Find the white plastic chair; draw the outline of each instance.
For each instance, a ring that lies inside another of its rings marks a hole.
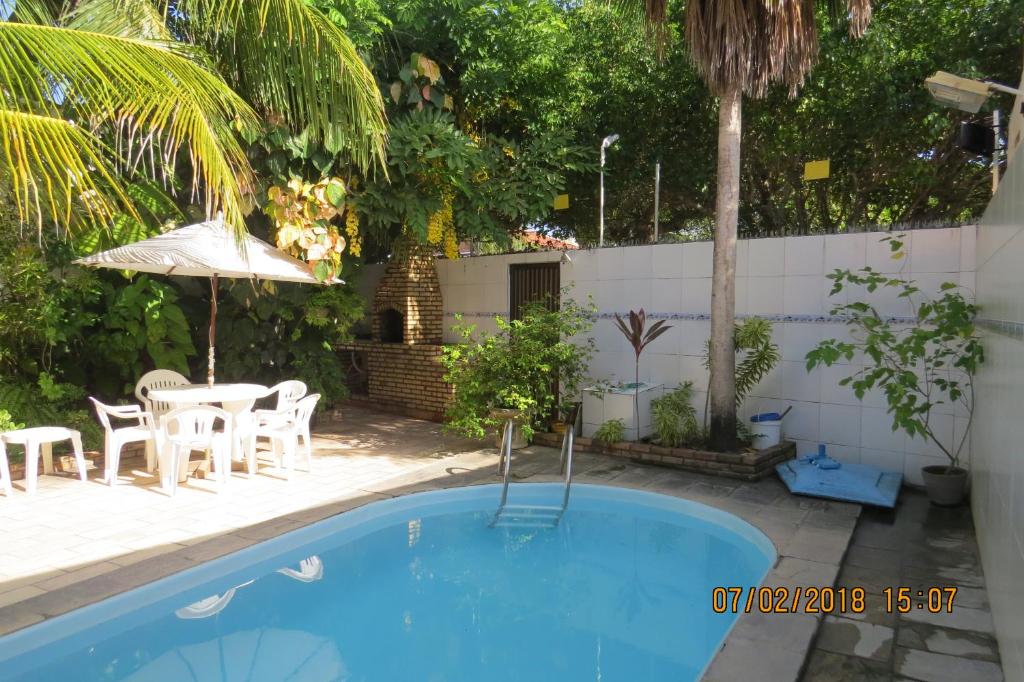
[[[105,431],[105,449],[104,453],[105,471],[105,481],[110,485],[114,485],[118,477],[120,457],[124,445],[135,442],[143,442],[145,446],[147,470],[152,471],[156,465],[156,424],[153,416],[149,411],[144,411],[137,405],[126,405],[112,406],[104,404],[94,398],[90,397],[97,413],[98,418]],[[111,418],[123,420],[134,420],[135,424],[115,429],[111,422]]]
[[[228,412],[212,406],[192,406],[173,410],[160,417],[160,428],[157,434],[160,460],[160,472],[163,489],[171,495],[175,494],[181,469],[186,467],[190,453],[194,450],[211,451],[219,484],[223,486],[230,477],[233,438],[232,429],[233,416]],[[217,431],[214,427],[218,420],[224,424],[224,431]]]
[[[135,388],[135,395],[149,413],[158,419],[162,415],[181,406],[159,401],[153,401],[148,398],[149,390],[191,385],[189,379],[173,370],[159,369],[145,373],[138,381]]]
[[[281,427],[286,425],[290,408],[306,395],[308,389],[305,383],[299,380],[288,380],[279,383],[271,388],[268,396],[276,394],[277,398],[275,409],[261,409],[253,410],[251,425],[255,430]],[[257,433],[248,431],[238,436],[244,440],[250,440],[247,452],[248,470],[249,476],[256,475],[256,449]],[[304,436],[308,448],[308,431]]]
[[[290,480],[293,472],[300,436],[303,440],[308,472],[312,470],[311,442],[310,433],[310,421],[316,405],[320,398],[320,394],[310,394],[290,407],[274,412],[273,416],[265,423],[256,425],[252,436],[269,438],[273,446],[273,451],[278,460],[278,467],[286,469],[286,476]],[[250,452],[250,468],[254,467],[255,447]]]
[[[294,405],[306,395],[308,389],[305,383],[299,380],[287,380],[279,383],[271,388],[268,396],[276,393],[277,397],[276,407],[272,410],[266,409],[253,410],[253,414],[257,424],[269,424],[273,419],[278,419],[281,412]]]

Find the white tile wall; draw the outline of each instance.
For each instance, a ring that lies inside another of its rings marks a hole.
[[[831,282],[824,275],[836,268],[858,269],[867,265],[914,280],[925,290],[935,291],[943,281],[974,282],[975,239],[984,237],[972,227],[914,231],[905,237],[906,259],[892,260],[888,244],[880,243],[881,233],[776,238],[741,241],[738,245],[737,314],[826,316],[834,304],[847,301],[845,294],[830,299]],[[845,461],[861,461],[904,473],[910,482],[920,482],[917,470],[922,462],[932,463],[937,451],[892,430],[884,396],[876,391],[859,401],[851,389],[839,386],[838,381],[856,371],[863,359],[807,373],[805,354],[824,338],[848,338],[847,327],[836,323],[775,321],[774,337],[784,359],[755,389],[741,410],[742,415],[794,406],[784,425],[785,435],[796,440],[802,451],[813,451],[820,440]],[[582,301],[590,294],[602,314],[644,307],[648,312],[708,315],[710,311],[712,243],[697,243],[632,247],[573,252],[572,263],[561,267],[563,285],[573,285],[572,296]],[[439,261],[446,312],[465,311],[507,313],[507,267],[510,262],[553,260],[553,254],[536,254]],[[642,378],[672,388],[685,380],[694,381],[701,415],[708,378],[701,359],[710,327],[707,319],[669,321],[673,328],[650,346],[642,362]],[[593,379],[632,380],[632,352],[610,319],[599,319],[592,334],[599,350],[590,366]],[[893,295],[876,295],[871,298],[886,314],[908,314],[907,304]],[[950,410],[938,410],[941,430],[952,438],[956,422]],[[1006,255],[1024,263],[1024,236],[1019,250],[1007,250]],[[1004,292],[1003,309],[1024,311]],[[993,273],[989,282],[1006,282],[1006,276]]]
[[[971,434],[972,508],[1006,681],[1024,682],[1024,497],[1024,349],[1024,341],[1016,337],[993,332],[984,334],[986,361],[978,377],[977,408]],[[1018,153],[1008,169],[977,230],[977,250],[963,243],[970,237],[962,233],[962,259],[974,252],[977,260],[977,295],[982,317],[1024,323],[1024,158]],[[966,419],[957,418],[953,427],[955,436],[962,435]]]
[[[712,253],[713,255],[713,245],[709,242],[690,243],[683,245],[683,271],[684,277],[710,278],[712,274],[713,266]]]
[[[780,276],[785,275],[785,255],[786,251],[785,238],[770,238],[750,241],[750,261],[747,274],[751,277]]]

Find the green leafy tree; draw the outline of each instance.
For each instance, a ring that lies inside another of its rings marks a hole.
[[[851,386],[859,400],[875,388],[884,393],[892,419],[892,429],[933,442],[949,460],[950,469],[956,468],[970,431],[975,401],[974,376],[984,360],[984,348],[973,321],[978,309],[955,282],[942,283],[938,297],[929,297],[911,280],[862,268],[857,272],[839,268],[826,276],[833,281],[832,296],[854,287],[869,294],[868,299],[833,306],[832,315],[846,315],[852,334],[851,340],[827,339],[806,355],[808,371],[820,366],[830,366],[841,360],[851,361],[857,353],[865,357],[865,365],[839,381],[840,386]],[[959,407],[969,418],[959,438],[952,442],[937,431],[932,420],[934,408],[942,405]],[[908,325],[895,322],[880,313],[870,301],[870,294],[892,292],[912,308],[914,322]],[[885,237],[897,259],[904,255],[902,237]]]

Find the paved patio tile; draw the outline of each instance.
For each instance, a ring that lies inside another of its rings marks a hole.
[[[896,511],[869,509],[859,519],[838,580],[840,587],[863,587],[867,592],[865,613],[826,618],[815,641],[819,650],[811,657],[803,680],[883,679],[908,680],[928,682],[950,680],[1002,680],[999,652],[992,633],[993,627],[969,507],[941,508],[930,505],[922,493],[904,490]],[[917,602],[916,591],[955,585],[959,591],[951,613],[931,614],[924,608],[897,615],[888,612],[881,591],[887,588],[909,587]],[[874,647],[869,643],[884,640],[880,646]]]
[[[907,677],[924,682],[1002,682],[1003,678],[1001,666],[992,662],[896,647],[895,672]]]
[[[121,568],[119,565],[112,562],[98,562],[77,569],[64,572],[60,575],[42,580],[36,583],[36,586],[42,590],[47,591],[54,590],[69,585]]]
[[[851,589],[856,588],[863,588],[865,591],[879,595],[883,594],[884,589],[899,585],[899,570],[898,566],[880,569],[865,568],[844,563],[839,575],[837,586]]]
[[[902,565],[902,554],[897,550],[883,549],[854,544],[851,545],[844,561],[844,565],[854,566],[881,571],[889,570]]]
[[[895,632],[892,628],[867,622],[840,617],[826,616],[823,621],[816,642],[818,648],[835,653],[882,661],[887,661],[891,659]]]
[[[904,622],[900,627],[896,643],[901,647],[917,649],[931,652],[998,662],[999,658],[998,644],[992,636],[982,633],[957,630],[920,623]]]
[[[937,586],[958,585],[979,588],[984,588],[984,579],[978,564],[970,567],[933,566],[909,566],[905,569],[903,574],[906,579]]]
[[[703,678],[705,682],[742,682],[749,680],[780,682],[791,682],[798,678],[804,657],[804,653],[776,647],[758,646],[757,642],[739,637],[730,637],[723,649],[716,657]]]
[[[783,556],[765,582],[765,585],[776,586],[784,586],[817,587],[834,585],[838,569],[837,565],[797,558]]]
[[[803,525],[793,536],[788,543],[781,547],[781,552],[785,556],[808,559],[820,562],[839,564],[847,548],[850,536],[850,530],[839,528],[811,528]]]
[[[988,633],[994,633],[994,626],[991,614],[988,609],[976,609],[957,605],[955,599],[952,612],[932,613],[926,609],[916,609],[900,616],[906,620],[960,630]]]
[[[803,682],[888,682],[892,679],[888,666],[883,663],[858,657],[841,655],[816,648],[811,654],[802,678]]]
[[[807,651],[818,629],[819,619],[814,615],[802,613],[761,613],[756,611],[745,615],[735,626],[733,634],[743,640],[756,641],[770,641],[773,646],[789,651]]]
[[[32,598],[46,593],[46,590],[36,585],[22,585],[22,586],[0,594],[0,607],[2,607]]]

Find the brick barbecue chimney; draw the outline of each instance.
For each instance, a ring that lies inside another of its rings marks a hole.
[[[428,344],[441,344],[443,334],[443,310],[441,290],[434,263],[434,255],[429,247],[406,241],[396,244],[394,255],[377,287],[373,303],[371,326],[373,340],[381,343]]]

